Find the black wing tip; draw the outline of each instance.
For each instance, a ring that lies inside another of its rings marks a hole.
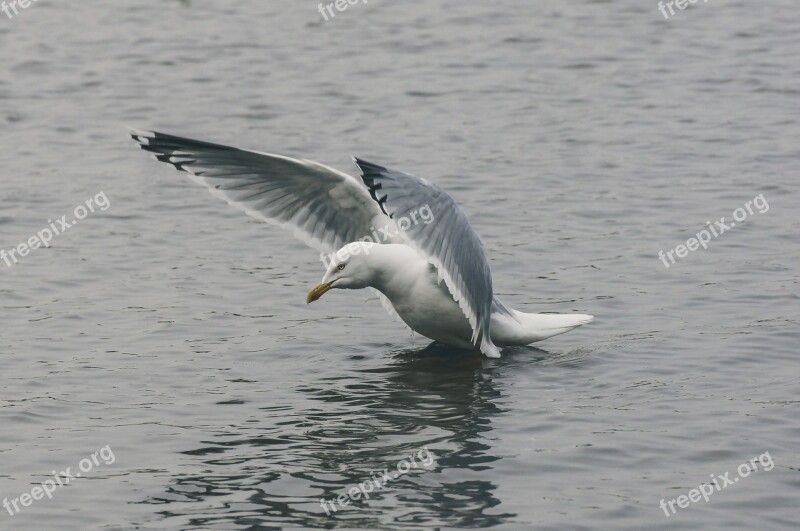
[[[241,151],[237,148],[193,139],[154,131],[129,128],[129,134],[133,140],[139,143],[142,148],[151,151],[165,152],[170,151],[188,151],[194,149],[198,149],[220,151]]]
[[[187,167],[197,163],[197,158],[191,154],[195,153],[210,152],[239,151],[238,149],[228,146],[200,141],[188,138],[171,135],[150,130],[143,130],[129,127],[129,134],[133,140],[137,142],[141,149],[154,154],[157,160],[171,165],[179,171],[200,175],[203,173],[195,170],[190,171]]]
[[[372,174],[379,174],[388,172],[388,169],[378,164],[370,162],[355,156],[352,156],[353,160],[363,174],[369,173]]]
[[[197,161],[192,159],[180,160],[174,158],[175,152],[181,150],[184,146],[189,147],[194,141],[190,139],[183,139],[149,130],[144,130],[133,128],[129,128],[129,134],[132,139],[138,143],[140,149],[153,153],[155,159],[159,161],[172,165],[177,171],[190,172],[185,166],[190,165]]]
[[[139,146],[143,149],[148,145],[151,139],[155,138],[159,134],[152,131],[143,130],[135,128],[128,127],[128,133],[131,138],[139,144]]]
[[[353,155],[353,160],[360,170],[362,180],[367,187],[372,198],[378,205],[382,212],[390,218],[393,218],[393,213],[389,213],[386,209],[385,205],[388,195],[378,196],[378,190],[382,189],[382,184],[375,180],[387,176],[388,171],[385,167],[367,161]]]

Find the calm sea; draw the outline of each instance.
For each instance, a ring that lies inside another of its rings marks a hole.
[[[37,1],[11,18],[0,12],[0,248],[9,251],[102,192],[109,201],[41,248],[0,269],[0,500],[24,499],[17,512],[0,507],[0,529],[455,529],[792,529],[800,516],[800,363],[800,217],[800,6],[793,0],[699,2],[666,20],[655,1],[360,1],[325,22],[315,1]],[[352,172],[351,154],[429,178],[457,198],[488,249],[497,293],[510,305],[523,311],[592,313],[595,323],[531,347],[508,349],[499,361],[435,348],[390,318],[368,291],[333,293],[307,307],[304,295],[324,274],[318,255],[287,233],[244,216],[170,168],[146,157],[125,134],[127,125],[312,159]],[[768,206],[666,268],[657,253],[673,249],[761,194]],[[328,516],[320,505],[425,449],[435,456],[435,466],[414,468]],[[740,480],[667,516],[660,506],[726,474]],[[46,496],[35,488],[69,469],[76,477]],[[773,464],[744,477],[738,467],[767,453]]]

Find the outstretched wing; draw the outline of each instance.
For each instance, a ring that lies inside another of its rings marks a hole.
[[[132,131],[131,135],[144,150],[154,153],[156,158],[188,173],[192,179],[207,186],[212,193],[255,218],[292,229],[296,236],[318,250],[330,253],[349,243],[371,234],[372,227],[383,226],[392,222],[373,201],[368,191],[358,179],[337,170],[312,161],[250,151],[149,131]]]
[[[355,158],[371,196],[380,207],[395,223],[410,245],[425,255],[435,267],[472,327],[472,343],[479,347],[484,354],[491,357],[499,357],[499,351],[491,340],[489,327],[493,301],[492,280],[489,264],[480,241],[457,203],[445,192],[425,179],[392,170]],[[420,223],[416,215],[425,207],[430,209],[433,221],[428,223]]]

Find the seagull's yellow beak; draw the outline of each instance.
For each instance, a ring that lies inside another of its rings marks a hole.
[[[331,289],[332,283],[322,283],[318,284],[311,289],[308,293],[307,298],[307,304],[308,304],[317,300],[326,292]]]

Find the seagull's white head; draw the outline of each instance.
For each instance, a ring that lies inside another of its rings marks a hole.
[[[307,304],[316,301],[325,293],[331,289],[361,289],[372,285],[376,272],[370,263],[369,256],[371,250],[375,244],[370,242],[353,242],[344,246],[333,254],[331,262],[321,282],[312,288],[307,295]]]

